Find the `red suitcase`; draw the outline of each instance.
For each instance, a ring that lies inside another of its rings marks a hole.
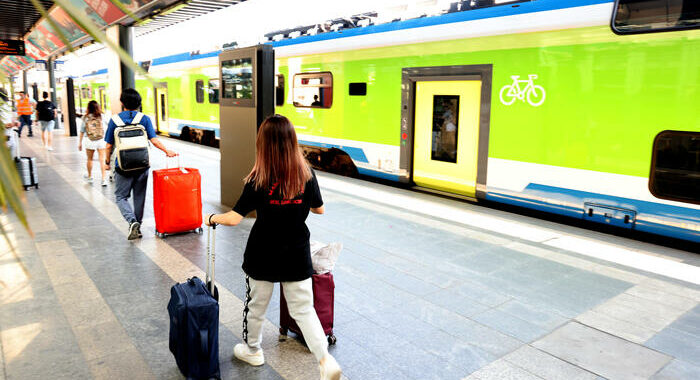
[[[180,167],[168,169],[153,170],[154,210],[157,236],[164,237],[169,234],[192,231],[202,234],[202,228],[201,176],[197,169]]]
[[[332,273],[326,273],[324,274],[316,274],[312,275],[312,286],[314,297],[314,307],[321,323],[330,345],[334,345],[337,339],[333,333],[334,309],[334,289],[335,287]],[[290,317],[283,291],[281,289],[280,310],[280,328],[281,340],[285,339],[288,331],[291,331],[303,338],[303,336],[295,321]]]

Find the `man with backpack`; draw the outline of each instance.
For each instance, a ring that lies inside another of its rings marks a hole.
[[[120,99],[124,111],[112,117],[109,123],[105,137],[107,153],[105,163],[109,165],[112,152],[115,151],[115,194],[116,202],[123,216],[129,224],[128,240],[132,240],[142,236],[140,229],[143,216],[150,163],[149,164],[148,147],[149,141],[157,148],[161,150],[169,157],[173,157],[177,155],[174,151],[168,150],[157,137],[150,118],[137,110],[141,107],[141,96],[135,89],[129,88],[122,91]],[[129,197],[133,193],[133,210],[129,202]]]
[[[48,100],[49,94],[45,90],[42,95],[43,101],[37,103],[36,107],[37,119],[41,127],[42,135],[42,144],[48,151],[52,151],[52,134],[55,124],[55,120],[57,112],[57,108],[52,102]]]

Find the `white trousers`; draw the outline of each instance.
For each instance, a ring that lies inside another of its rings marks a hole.
[[[290,315],[300,328],[307,346],[319,362],[328,352],[328,345],[326,337],[313,305],[312,279],[310,278],[302,281],[281,283]],[[244,310],[243,331],[243,339],[252,348],[257,349],[261,348],[262,336],[262,326],[265,319],[265,314],[274,289],[274,282],[260,281],[246,276],[247,294]]]

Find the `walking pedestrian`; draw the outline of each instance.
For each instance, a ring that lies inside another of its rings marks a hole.
[[[43,99],[42,101],[37,103],[36,107],[37,119],[39,122],[41,129],[42,144],[48,151],[52,151],[52,136],[55,125],[55,121],[57,113],[57,108],[55,104],[48,100],[49,94],[45,90],[42,95]]]
[[[292,123],[285,116],[275,115],[263,121],[258,132],[256,142],[256,159],[253,169],[246,178],[243,192],[232,211],[222,214],[213,214],[205,216],[205,224],[210,225],[217,224],[236,226],[250,211],[257,211],[257,218],[251,230],[244,255],[243,269],[246,274],[247,296],[244,308],[243,335],[245,343],[237,344],[234,348],[235,357],[257,367],[265,363],[262,347],[262,326],[275,282],[281,283],[291,316],[300,328],[307,345],[318,361],[322,380],[340,378],[341,370],[337,362],[328,352],[328,344],[322,327],[313,305],[312,278],[313,271],[310,253],[309,231],[305,223],[308,213],[324,214],[323,201],[315,175],[300,150]]]
[[[19,92],[20,98],[16,103],[17,111],[20,123],[18,137],[21,137],[22,130],[25,125],[29,126],[28,127],[28,137],[33,137],[32,124],[33,104],[26,93],[22,91]]]
[[[116,203],[125,220],[129,223],[128,238],[130,240],[142,237],[141,226],[144,210],[147,185],[149,173],[149,164],[143,170],[133,170],[125,171],[120,168],[120,158],[118,154],[115,160],[115,171],[114,175]],[[150,118],[138,111],[141,106],[141,96],[135,89],[129,88],[122,91],[120,101],[124,111],[112,117],[108,125],[104,140],[106,141],[106,153],[105,163],[109,166],[111,153],[115,143],[115,131],[118,125],[138,124],[143,128],[143,132],[152,145],[164,152],[169,158],[178,155],[174,151],[168,150],[157,137]],[[133,195],[133,209],[129,202],[129,198]]]
[[[97,101],[92,100],[88,103],[87,112],[83,118],[79,138],[79,143],[78,150],[81,151],[84,143],[87,159],[86,168],[88,173],[84,175],[84,179],[89,183],[93,183],[92,172],[94,151],[98,151],[98,162],[100,166],[102,182],[102,187],[107,186],[109,181],[106,172],[106,147],[107,143],[104,139],[105,133],[105,123],[101,109]]]

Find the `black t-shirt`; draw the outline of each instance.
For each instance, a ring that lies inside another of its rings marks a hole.
[[[251,230],[244,255],[243,270],[249,276],[257,280],[276,282],[299,281],[309,278],[313,273],[310,252],[309,238],[310,234],[305,222],[311,208],[321,207],[323,202],[315,174],[312,170],[312,177],[306,184],[303,193],[292,199],[282,199],[278,187],[274,184],[268,187],[256,190],[253,183],[247,183],[240,198],[233,209],[237,213],[244,216],[253,210],[257,211],[257,218]]]
[[[37,103],[36,108],[38,112],[38,120],[43,121],[49,121],[54,120],[54,111],[56,107],[51,101],[45,100]]]

